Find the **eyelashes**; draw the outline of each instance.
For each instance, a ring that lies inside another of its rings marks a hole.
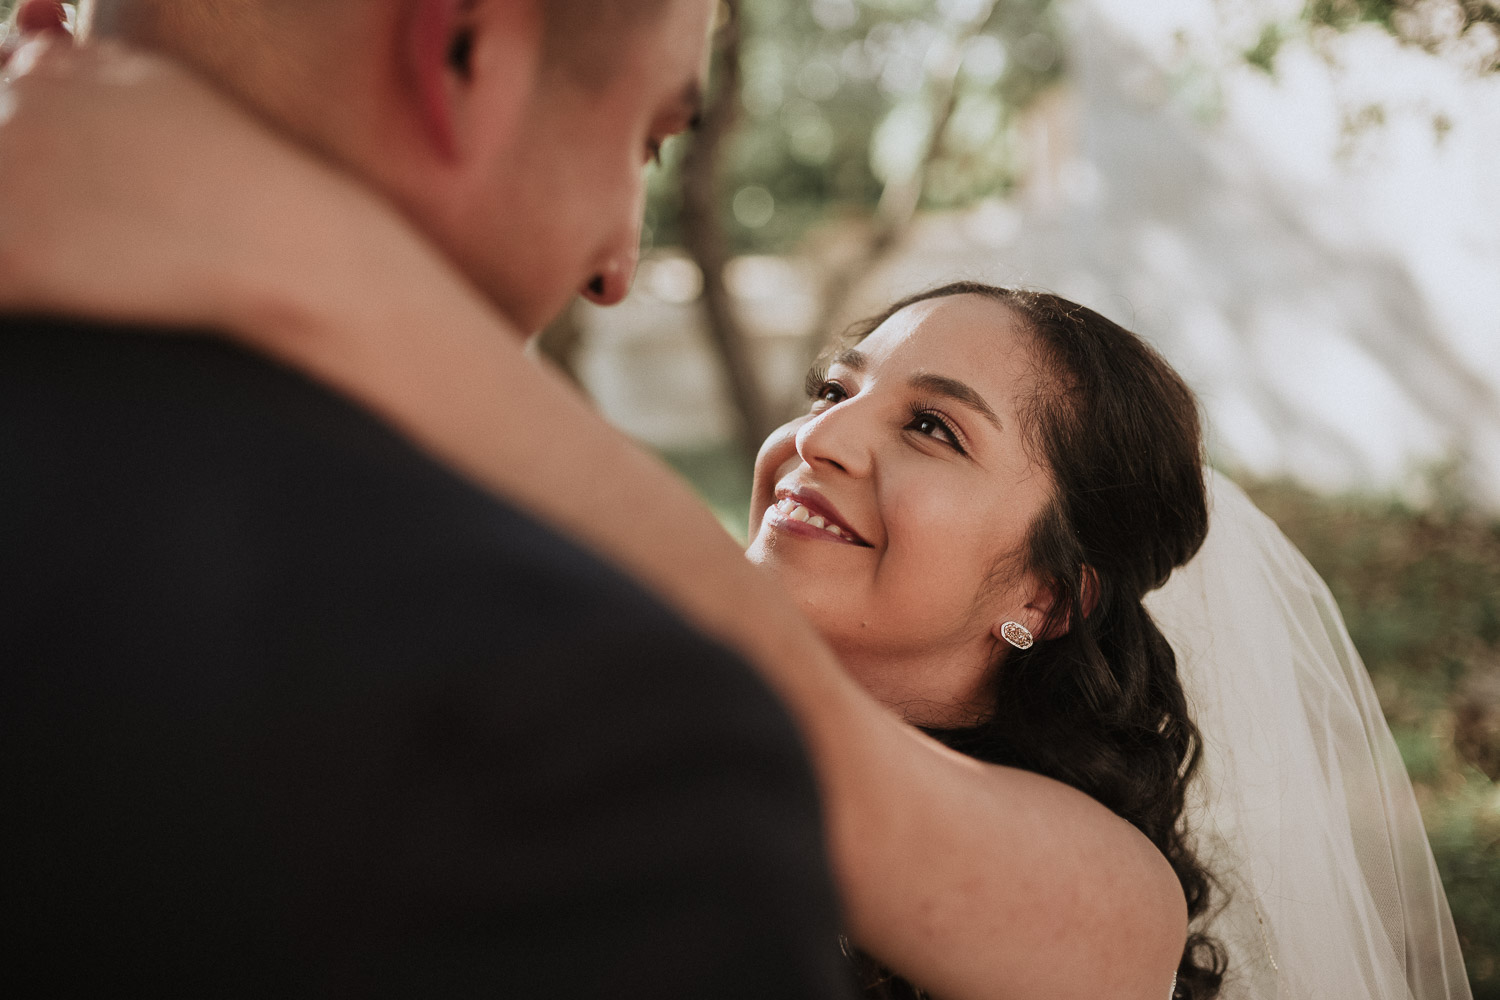
[[[907,427],[924,434],[928,433],[917,428],[923,423],[935,424],[942,429],[947,439],[938,439],[961,455],[968,454],[962,443],[962,437],[956,426],[940,412],[921,403],[914,402],[910,407],[911,419]],[[935,438],[934,434],[926,434]]]
[[[909,416],[904,428],[933,439],[951,448],[960,455],[968,456],[963,436],[955,424],[938,408],[926,401],[914,400],[909,405]],[[804,380],[804,391],[810,402],[810,413],[820,413],[849,397],[849,392],[838,381],[828,379],[826,369],[818,367],[809,371]],[[827,398],[835,393],[838,398]]]
[[[827,383],[827,368],[819,366],[809,370],[804,379],[803,388],[804,393],[809,400],[816,400],[822,393],[823,388]]]

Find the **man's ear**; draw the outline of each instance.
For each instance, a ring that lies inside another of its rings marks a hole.
[[[540,0],[408,0],[404,47],[405,75],[414,91],[422,124],[438,156],[450,161],[481,159],[515,140],[526,104],[532,96],[541,62],[543,24]]]

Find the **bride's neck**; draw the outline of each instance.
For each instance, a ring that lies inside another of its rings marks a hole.
[[[909,651],[829,639],[844,669],[881,702],[912,725],[951,727],[972,724],[991,712],[989,679],[1001,654],[988,639],[955,649]]]

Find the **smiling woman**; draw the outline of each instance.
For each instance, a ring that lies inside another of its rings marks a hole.
[[[1050,295],[959,283],[906,299],[852,332],[810,379],[811,411],[770,438],[757,461],[750,559],[774,573],[865,688],[936,738],[978,759],[1043,773],[1085,791],[1139,828],[1170,861],[1195,919],[1209,910],[1209,880],[1179,824],[1200,748],[1169,645],[1140,603],[1199,548],[1208,525],[1195,399],[1171,368],[1137,337],[1092,311]],[[1225,969],[1219,945],[1200,932],[1189,938],[1178,970],[1177,996],[1214,997]],[[867,960],[866,982],[873,997],[914,996],[914,989]]]
[[[997,573],[997,563],[1015,560],[1028,528],[1052,492],[1051,475],[1028,453],[1020,418],[1035,381],[1027,334],[999,304],[977,295],[939,296],[898,311],[859,343],[839,353],[825,373],[814,373],[811,414],[795,422],[763,454],[756,485],[768,493],[774,465],[793,465],[775,479],[775,495],[799,503],[867,544],[862,547],[796,545],[791,515],[767,509],[750,548],[749,558],[773,570],[833,644],[847,667],[888,704],[904,704],[915,722],[969,717],[981,710],[1001,623],[1015,619],[1040,634],[1048,598],[1028,574]]]

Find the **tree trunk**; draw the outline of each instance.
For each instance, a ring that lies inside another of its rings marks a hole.
[[[864,242],[850,256],[830,269],[822,284],[819,309],[803,343],[803,367],[810,367],[828,344],[851,299],[871,273],[901,246],[915,219],[928,173],[940,151],[959,99],[958,81],[963,48],[970,40],[986,29],[998,10],[999,0],[987,0],[977,15],[953,36],[950,60],[934,69],[929,80],[929,95],[933,111],[932,128],[922,155],[912,175],[887,181]],[[788,416],[802,408],[800,391],[786,396],[779,411]]]
[[[703,302],[710,339],[727,381],[738,422],[737,437],[745,454],[753,457],[765,436],[801,405],[800,391],[770,403],[760,381],[745,332],[724,279],[730,249],[721,213],[721,168],[725,143],[738,123],[740,108],[742,29],[739,0],[726,0],[727,17],[715,40],[717,83],[698,132],[682,164],[682,222],[684,247],[703,273]],[[940,152],[957,103],[961,53],[966,42],[987,28],[998,8],[998,0],[986,0],[977,15],[954,34],[951,60],[934,71],[928,84],[934,123],[918,166],[910,176],[887,182],[864,242],[848,257],[833,266],[823,281],[816,318],[803,343],[804,359],[809,366],[829,340],[833,328],[868,275],[900,246],[915,218],[929,169]]]
[[[681,166],[683,238],[686,250],[703,273],[702,298],[710,339],[725,376],[738,421],[737,440],[747,457],[753,458],[762,440],[777,424],[764,395],[744,327],[738,317],[724,277],[730,254],[721,212],[721,169],[726,138],[730,137],[739,119],[741,79],[741,25],[739,0],[726,0],[727,14],[715,40],[716,83],[697,132]]]

